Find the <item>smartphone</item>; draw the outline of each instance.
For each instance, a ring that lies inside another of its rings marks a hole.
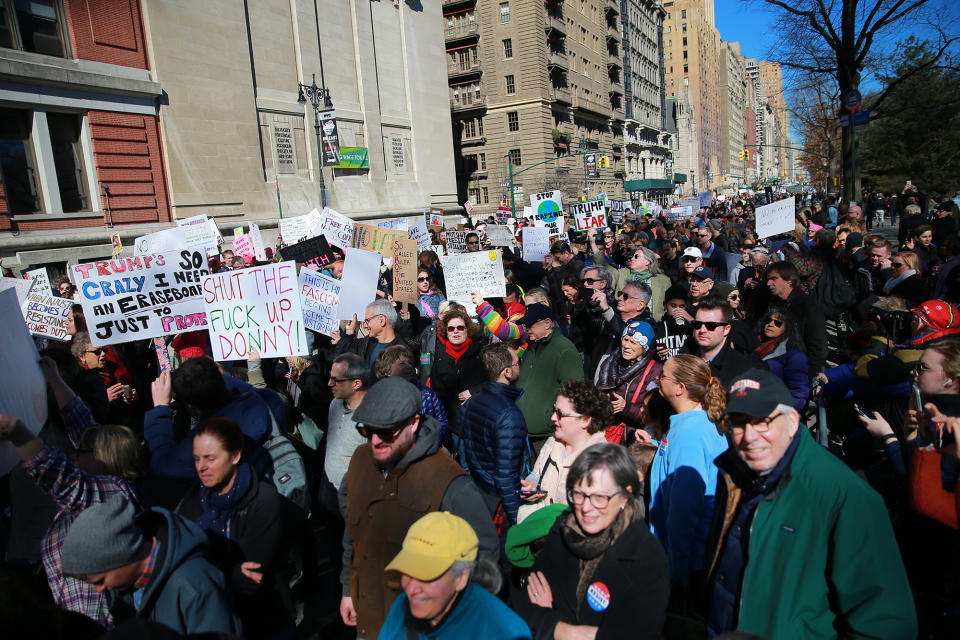
[[[540,490],[521,490],[517,493],[522,496],[530,496],[535,495],[540,493],[544,493],[544,491]]]
[[[130,385],[125,384],[121,386],[124,399],[128,402],[132,400],[132,389]]]
[[[867,415],[859,404],[860,403],[854,403],[854,408],[858,415],[862,417],[868,419],[872,419]]]
[[[914,403],[914,407],[918,414],[918,424],[921,418],[922,420],[923,412],[923,406],[920,391],[916,384],[912,384],[911,387]]]

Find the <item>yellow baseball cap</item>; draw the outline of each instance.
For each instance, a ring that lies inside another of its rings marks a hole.
[[[457,561],[471,562],[476,560],[479,542],[476,534],[470,525],[463,519],[448,512],[433,512],[425,515],[411,525],[404,539],[401,550],[386,567],[384,571],[396,571],[422,581],[431,581],[440,577]]]

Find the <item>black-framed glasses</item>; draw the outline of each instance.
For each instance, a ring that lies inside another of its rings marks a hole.
[[[690,323],[693,330],[698,330],[703,327],[710,331],[714,331],[718,328],[723,326],[727,326],[730,324],[726,322],[722,322],[704,321],[695,320]]]
[[[583,282],[588,285],[593,285],[593,284],[601,281],[601,279],[595,278],[585,278],[584,277]]]
[[[620,292],[617,296],[619,299],[623,300],[638,299],[636,298],[628,295],[628,294],[624,292]]]
[[[608,506],[611,499],[624,491],[620,490],[612,494],[602,494],[598,493],[588,494],[578,490],[571,490],[567,492],[568,502],[576,506],[581,506],[587,499],[593,507],[600,510],[604,509]]]
[[[95,354],[100,355],[105,353],[108,351],[108,347],[103,346],[105,347],[99,347],[94,349],[86,350],[85,353],[91,354]]]
[[[419,282],[427,282],[429,281],[429,277],[418,277],[417,280]]]
[[[780,328],[784,327],[784,322],[782,319],[778,319],[770,316],[764,318],[763,322],[764,326],[772,323],[775,327]]]
[[[770,431],[772,423],[778,418],[784,414],[777,413],[772,416],[764,418],[756,418],[745,416],[742,418],[733,419],[727,418],[724,423],[732,433],[742,433],[748,424],[756,432],[762,434]]]
[[[334,384],[350,381],[358,380],[360,378],[352,377],[347,377],[339,378],[331,376],[327,379]]]
[[[682,258],[683,263],[684,262],[694,262],[698,260],[699,260],[699,258],[692,256],[686,256]]]
[[[385,443],[391,443],[396,439],[405,427],[409,424],[409,419],[398,424],[384,429],[367,427],[366,425],[360,424],[356,425],[357,430],[362,437],[369,440],[373,435],[377,435],[380,440]]]

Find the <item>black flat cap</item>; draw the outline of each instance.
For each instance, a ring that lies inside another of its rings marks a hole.
[[[407,380],[399,377],[388,377],[379,381],[368,390],[353,416],[358,426],[364,426],[371,429],[389,429],[410,418],[422,410],[422,401],[419,389]]]

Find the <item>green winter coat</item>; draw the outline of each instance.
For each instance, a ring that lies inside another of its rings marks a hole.
[[[582,358],[573,343],[561,333],[555,324],[553,330],[544,340],[530,342],[522,361],[517,387],[524,392],[517,401],[517,405],[523,413],[530,437],[534,439],[543,439],[552,434],[554,429],[550,419],[560,384],[568,380],[584,378]]]
[[[831,453],[817,445],[801,423],[799,436],[801,440],[791,463],[775,491],[758,505],[750,529],[747,561],[739,603],[738,629],[776,640],[820,638],[882,638],[886,640],[911,640],[917,637],[916,614],[907,577],[884,503],[879,495]],[[716,496],[716,515],[723,514],[723,534],[731,522],[740,490],[722,470]],[[707,560],[715,561],[716,553]]]

